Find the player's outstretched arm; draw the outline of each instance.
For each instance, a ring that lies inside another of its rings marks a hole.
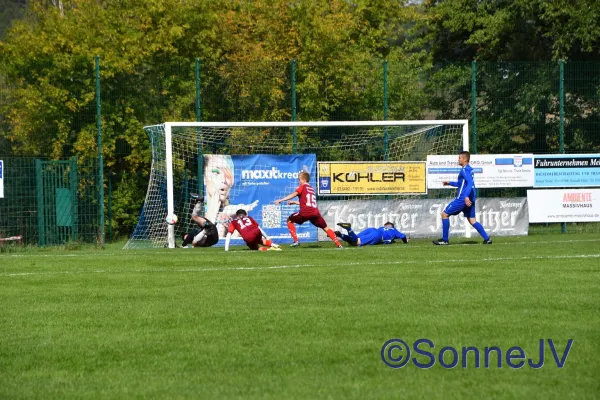
[[[228,252],[229,250],[229,248],[231,236],[232,235],[231,232],[228,232],[226,236],[225,247],[225,251]]]
[[[225,251],[228,251],[229,249],[229,245],[232,234],[237,231],[233,221],[229,224],[229,226],[227,230],[225,247]]]
[[[291,193],[283,198],[281,199],[276,200],[273,202],[277,205],[282,202],[285,201],[290,200],[298,196],[299,195],[298,192],[294,191],[295,192]]]
[[[289,205],[300,205],[300,202],[296,200],[288,200],[287,203]]]

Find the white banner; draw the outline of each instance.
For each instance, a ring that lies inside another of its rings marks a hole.
[[[552,189],[550,190],[528,190],[527,195],[529,210],[529,222],[534,223],[561,222],[600,222],[600,189]]]
[[[600,186],[600,154],[556,154],[554,155],[536,155],[534,160],[535,170],[535,178],[534,187],[578,187]]]
[[[0,160],[0,198],[3,198],[4,196],[4,185],[3,185],[4,169],[3,160]]]
[[[475,173],[475,184],[477,188],[534,187],[534,179],[533,154],[505,154],[501,155],[481,154],[471,154],[470,163]],[[427,184],[429,189],[450,188],[441,184],[445,181],[456,181],[461,168],[458,164],[458,155],[427,155]]]
[[[441,211],[452,199],[409,199],[405,200],[372,200],[368,201],[356,200],[333,201],[329,200],[319,200],[319,209],[328,226],[336,231],[338,222],[348,222],[353,225],[353,229],[357,232],[369,227],[380,227],[389,221],[394,223],[398,229],[412,238],[441,237],[442,230],[441,223]],[[526,198],[518,198],[481,198],[476,200],[476,218],[491,236],[528,235],[528,220]],[[451,236],[475,237],[479,238],[478,233],[471,226],[461,213],[460,216],[450,216],[451,228],[450,232]],[[319,229],[319,240],[327,240],[325,234]]]

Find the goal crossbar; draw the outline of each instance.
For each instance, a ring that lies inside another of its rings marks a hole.
[[[468,128],[468,120],[409,120],[365,121],[304,121],[282,122],[166,122],[163,124],[154,125],[156,126],[160,125],[176,127],[329,127],[352,126],[395,126],[402,125],[406,126],[427,125],[462,125]]]

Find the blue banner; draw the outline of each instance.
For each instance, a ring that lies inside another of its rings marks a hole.
[[[534,164],[534,172],[535,176],[534,187],[595,187],[600,186],[600,154],[585,154],[573,155],[561,154],[559,155],[535,155]]]
[[[298,172],[305,171],[310,173],[310,184],[316,188],[316,154],[299,154],[296,155],[204,155],[204,171],[205,217],[216,223],[221,239],[218,245],[223,245],[229,223],[238,209],[245,209],[248,215],[252,216],[275,243],[293,243],[286,222],[289,215],[298,211],[300,206],[283,204],[275,205],[274,201],[294,192],[298,185]],[[300,242],[317,242],[317,228],[308,222],[296,227]],[[245,244],[241,238],[235,234],[232,238],[232,244]]]

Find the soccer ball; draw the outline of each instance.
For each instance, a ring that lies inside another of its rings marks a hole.
[[[178,219],[177,215],[173,214],[169,214],[165,219],[166,223],[170,225],[175,225],[178,221]]]

